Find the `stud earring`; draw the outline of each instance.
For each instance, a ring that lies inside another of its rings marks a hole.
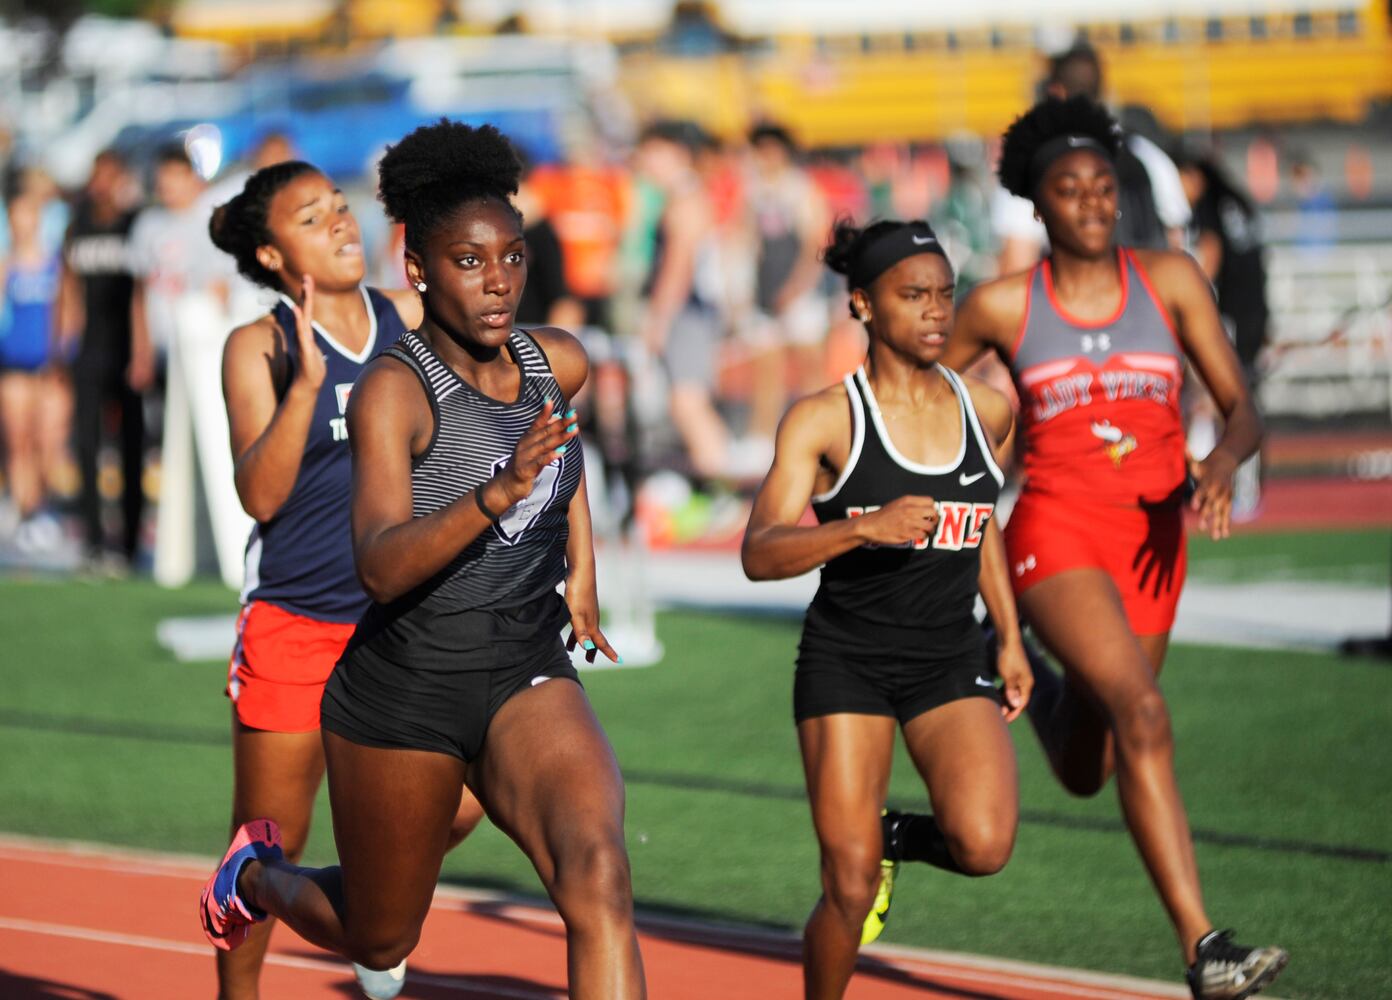
[[[415,287],[418,292],[423,293],[427,290],[427,286],[425,282],[421,281],[415,283]]]

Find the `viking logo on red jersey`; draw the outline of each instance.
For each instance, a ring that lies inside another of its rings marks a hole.
[[[1108,420],[1091,422],[1091,433],[1104,442],[1103,449],[1116,468],[1120,468],[1127,455],[1136,450],[1138,443],[1136,437],[1111,424]]]

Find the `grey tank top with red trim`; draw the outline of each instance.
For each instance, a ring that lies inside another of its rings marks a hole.
[[[1113,316],[1101,321],[1084,321],[1066,314],[1054,293],[1050,260],[1042,262],[1031,275],[1025,321],[1010,364],[1020,399],[1026,490],[1128,505],[1159,500],[1171,494],[1184,480],[1183,435],[1178,402],[1183,370],[1183,354],[1169,318],[1133,252],[1120,249],[1121,303]]]

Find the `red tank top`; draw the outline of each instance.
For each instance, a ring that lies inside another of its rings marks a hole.
[[[1171,321],[1132,251],[1120,248],[1121,302],[1116,314],[1101,322],[1082,321],[1067,314],[1055,296],[1050,260],[1044,260],[1032,271],[1022,328],[1011,357],[1011,369],[1021,401],[1025,491],[1127,506],[1160,500],[1172,495],[1185,478],[1184,437],[1179,402],[1184,357]]]

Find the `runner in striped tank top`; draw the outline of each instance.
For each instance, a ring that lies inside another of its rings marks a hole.
[[[573,995],[634,998],[644,995],[623,832],[623,785],[612,750],[584,695],[560,632],[569,623],[571,644],[619,661],[599,627],[592,534],[573,399],[585,381],[589,364],[578,340],[555,328],[518,333],[511,322],[527,276],[522,218],[511,202],[521,169],[510,145],[495,129],[443,122],[418,129],[386,152],[380,167],[381,197],[391,218],[405,225],[407,274],[425,304],[421,324],[368,366],[353,391],[347,417],[353,455],[352,528],[357,573],[372,601],[325,689],[321,708],[339,866],[309,871],[285,862],[276,823],[264,818],[240,827],[223,863],[205,887],[200,911],[208,937],[234,946],[252,925],[273,913],[308,940],[373,969],[392,971],[412,949],[427,911],[463,788],[467,787],[533,862],[566,924]]]
[[[371,357],[421,317],[420,301],[414,292],[385,293],[363,287],[364,260],[356,221],[334,183],[308,163],[290,162],[265,168],[248,178],[243,191],[217,210],[209,228],[214,243],[235,258],[244,276],[281,295],[271,313],[231,332],[224,351],[224,384],[239,497],[256,522],[248,544],[246,580],[226,691],[233,703],[234,829],[251,819],[268,815],[280,825],[286,857],[297,859],[304,845],[325,764],[319,711],[324,685],[368,603],[354,570],[349,517],[351,466],[345,411],[353,385]],[[218,953],[219,992],[228,998],[255,995],[270,929],[269,921],[255,928],[246,947]],[[450,840],[457,843],[483,816],[476,799],[463,795]]]
[[[1017,629],[1001,629],[998,667],[1005,685],[996,687],[973,609],[978,592],[995,618],[1014,626],[1016,615],[994,510],[1003,477],[993,450],[1012,433],[1011,409],[1003,396],[981,383],[967,381],[937,364],[951,327],[955,277],[941,245],[925,222],[880,221],[864,230],[840,222],[825,256],[828,266],[847,277],[853,315],[865,324],[870,343],[865,366],[841,383],[798,401],[781,421],[771,470],[756,497],[741,556],[751,579],[784,579],[821,567],[820,585],[805,618],[794,680],[793,709],[821,856],[823,894],[805,925],[803,953],[806,997],[841,997],[853,971],[859,946],[874,940],[883,929],[898,861],[919,860],[958,874],[990,875],[1004,867],[1013,847],[1018,815],[1016,763],[1006,724],[1025,708],[1033,683]],[[883,814],[897,727],[934,803],[934,815]],[[799,523],[810,502],[818,525]]]
[[[1205,911],[1190,834],[1173,767],[1173,745],[1167,709],[1155,677],[1162,666],[1185,570],[1183,510],[1187,466],[1178,403],[1183,359],[1190,360],[1227,420],[1222,439],[1205,461],[1188,463],[1199,526],[1217,539],[1228,535],[1233,472],[1261,441],[1261,423],[1214,304],[1212,289],[1192,259],[1180,253],[1116,247],[1118,129],[1104,109],[1084,98],[1045,100],[1015,122],[1005,134],[999,173],[1007,191],[1032,199],[1049,235],[1051,257],[1031,271],[985,283],[963,305],[944,363],[960,370],[991,348],[1010,366],[1020,397],[1025,480],[1005,533],[1013,583],[1024,619],[1065,668],[1066,684],[1036,659],[1036,692],[1029,713],[1057,776],[1074,794],[1095,795],[1115,772],[1125,820],[1178,936],[1192,993],[1200,1000],[1234,1000],[1262,990],[1287,962],[1283,949],[1237,946],[1228,932],[1215,932]]]

